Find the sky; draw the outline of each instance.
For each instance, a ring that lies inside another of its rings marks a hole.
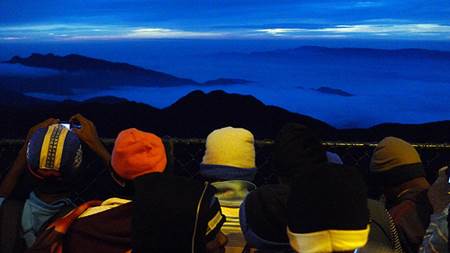
[[[0,0],[0,42],[33,41],[133,40],[140,39],[163,39],[167,38],[194,39],[266,39],[289,40],[314,39],[369,39],[450,41],[450,0],[326,0],[322,1],[310,0],[247,0],[243,1],[231,0],[199,0],[195,1],[175,0],[77,0],[70,1],[49,0]]]

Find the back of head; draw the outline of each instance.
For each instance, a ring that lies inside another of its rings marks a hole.
[[[215,192],[214,188],[207,184],[185,178],[157,173],[153,173],[138,177],[134,180],[135,190],[133,217],[132,225],[133,229],[132,236],[132,240],[133,252],[205,252],[207,243],[215,238],[224,222],[225,218],[220,211],[220,206],[218,202],[214,197]]]
[[[295,175],[300,174],[307,170],[313,166],[318,164],[327,162],[327,158],[326,153],[318,137],[309,129],[302,125],[290,123],[284,126],[278,134],[276,138],[273,156],[273,165],[276,175],[283,177],[291,177]]]
[[[76,134],[72,132],[67,128],[59,124],[55,124],[48,127],[39,129],[34,133],[29,142],[27,148],[27,160],[29,172],[38,180],[38,191],[51,194],[56,193],[65,193],[70,191],[80,175],[80,167],[82,159],[82,151],[80,141]]]
[[[215,130],[209,134],[206,140],[206,146],[205,153],[202,160],[199,173],[204,176],[210,178],[222,180],[253,180],[256,171],[255,158],[254,137],[252,133],[246,129],[240,128],[227,127]]]
[[[286,185],[277,184],[279,185],[265,185],[249,193],[240,208],[240,225],[246,240],[249,244],[251,246],[260,250],[281,250],[290,248],[289,241],[286,233],[287,221],[287,201],[290,188]]]
[[[378,143],[373,153],[370,164],[370,171],[378,180],[382,184],[389,187],[394,187],[400,185],[413,179],[426,176],[425,174],[419,154],[413,146],[404,140],[394,137],[387,137]]]
[[[363,246],[367,243],[369,232],[369,213],[367,205],[367,191],[366,186],[358,171],[354,168],[340,165],[322,164],[294,179],[288,199],[288,235],[291,246],[298,252],[306,253],[346,251],[354,250]]]
[[[115,173],[124,179],[128,180],[132,180],[137,177],[148,173],[163,172],[166,167],[167,161],[165,148],[161,138],[151,133],[144,132],[134,128],[130,128],[120,132],[115,141],[111,159],[111,164]]]

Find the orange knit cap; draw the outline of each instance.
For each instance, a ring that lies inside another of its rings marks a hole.
[[[132,180],[137,177],[148,173],[159,172],[163,172],[167,164],[167,160],[164,146],[162,140],[157,136],[151,133],[144,132],[134,128],[130,128],[119,133],[118,137],[116,138],[111,160],[112,167],[117,174],[124,179],[128,180]]]

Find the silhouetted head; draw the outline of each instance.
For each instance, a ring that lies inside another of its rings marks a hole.
[[[302,174],[314,166],[323,163],[327,163],[327,157],[326,152],[317,136],[313,132],[313,131],[302,125],[291,123],[284,126],[278,134],[275,141],[273,156],[273,164],[272,164],[274,172],[279,178],[282,183],[287,183],[296,175]]]

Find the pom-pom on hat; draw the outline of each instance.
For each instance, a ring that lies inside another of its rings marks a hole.
[[[118,137],[116,138],[111,160],[111,164],[116,174],[117,174],[124,179],[128,180],[132,180],[137,177],[149,173],[160,172],[164,172],[167,162],[165,148],[161,138],[151,133],[144,132],[134,128],[130,128],[119,133]]]
[[[243,128],[227,127],[215,130],[208,135],[206,142],[206,148],[200,168],[200,174],[204,176],[219,179],[234,180],[232,179],[252,180],[256,171],[255,158],[254,137],[251,132]]]
[[[27,146],[27,155],[26,155],[29,172],[37,179],[43,181],[48,182],[48,186],[45,191],[52,192],[64,190],[63,188],[68,188],[76,180],[82,160],[82,154],[81,143],[77,135],[65,127],[59,124],[55,124],[45,128],[40,128],[33,134]]]
[[[298,252],[307,253],[325,252],[348,251],[363,247],[367,243],[370,228],[369,223],[369,214],[367,202],[367,191],[365,183],[355,168],[340,165],[322,164],[295,178],[288,199],[288,235],[291,247]]]
[[[370,170],[378,180],[382,181],[383,184],[388,185],[398,185],[418,177],[424,177],[425,174],[419,154],[411,144],[401,139],[394,137],[386,137],[377,144],[372,156],[370,166]]]

